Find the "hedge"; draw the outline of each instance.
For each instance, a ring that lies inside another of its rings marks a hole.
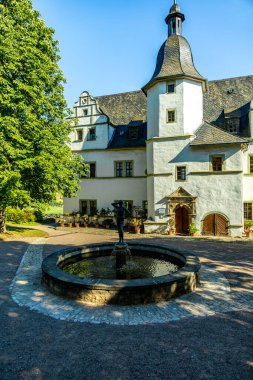
[[[6,212],[6,220],[10,222],[12,222],[18,224],[26,223],[35,222],[36,219],[35,214],[33,209],[29,208],[21,209],[13,207],[7,207]]]

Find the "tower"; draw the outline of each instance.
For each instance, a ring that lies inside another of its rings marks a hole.
[[[182,33],[182,23],[183,23],[185,19],[184,14],[181,13],[179,5],[176,2],[176,0],[174,0],[174,5],[171,7],[169,15],[167,16],[165,20],[168,25],[168,36],[172,35],[173,34],[181,35]]]
[[[142,89],[147,96],[147,106],[148,112],[147,116],[148,126],[148,138],[193,134],[203,121],[203,93],[206,89],[206,81],[197,70],[194,65],[191,49],[189,43],[182,35],[182,25],[185,19],[184,15],[181,11],[179,6],[175,0],[165,21],[168,26],[168,37],[161,47],[158,54],[155,71],[151,79]]]
[[[184,157],[190,139],[203,122],[203,93],[206,89],[206,81],[197,70],[194,65],[191,49],[189,44],[182,34],[182,27],[185,17],[175,0],[165,21],[168,26],[168,37],[161,47],[158,53],[155,71],[151,79],[142,89],[147,96],[147,169],[148,177],[147,181],[148,209],[149,216],[158,224],[161,219],[159,213],[167,207],[166,196],[176,190],[179,184],[175,182],[175,173],[177,158],[179,154],[181,162],[185,161]]]

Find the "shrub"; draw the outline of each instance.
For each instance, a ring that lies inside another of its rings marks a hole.
[[[195,224],[194,223],[190,223],[192,224],[189,224],[189,233],[192,234],[196,233],[198,230]]]
[[[7,207],[6,212],[6,217],[7,221],[12,222],[18,224],[34,222],[35,221],[35,217],[34,210],[29,208],[21,209],[13,207]]]

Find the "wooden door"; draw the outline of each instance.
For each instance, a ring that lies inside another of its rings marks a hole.
[[[189,230],[189,217],[188,210],[184,207],[179,207],[176,211],[175,215],[176,229],[176,233],[181,234],[188,234]]]
[[[221,236],[228,235],[228,223],[227,221],[222,215],[218,214],[210,214],[204,219],[203,224],[203,229],[202,234],[205,235]]]
[[[224,235],[228,235],[228,223],[226,219],[221,215],[219,214],[215,214],[215,236],[219,235],[224,236]]]

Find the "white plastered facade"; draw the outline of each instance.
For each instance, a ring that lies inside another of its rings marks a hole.
[[[80,210],[80,201],[85,200],[93,200],[97,202],[97,208],[111,208],[111,203],[118,199],[131,200],[135,206],[142,207],[144,201],[148,201],[148,216],[150,220],[145,225],[146,232],[165,232],[168,228],[168,222],[170,217],[169,198],[171,194],[181,188],[192,196],[195,200],[195,209],[194,216],[188,220],[195,223],[201,233],[204,218],[209,214],[217,213],[223,216],[228,222],[228,235],[233,236],[241,236],[243,231],[243,202],[253,202],[253,176],[249,172],[249,158],[253,153],[253,144],[243,146],[230,144],[201,147],[190,147],[196,132],[203,120],[203,96],[201,84],[196,81],[179,79],[175,81],[175,93],[170,94],[166,93],[166,82],[158,83],[147,92],[147,114],[148,136],[145,148],[138,148],[106,149],[115,129],[109,123],[108,118],[103,115],[96,102],[87,92],[82,93],[74,111],[77,118],[75,130],[72,135],[72,149],[83,156],[85,162],[96,163],[96,173],[95,178],[87,178],[80,181],[80,189],[76,198],[64,199],[64,212],[69,213]],[[133,176],[129,178],[119,178],[115,176],[115,165],[116,161],[133,161]],[[214,155],[223,156],[223,167],[222,172],[213,172],[210,168],[210,158]],[[178,166],[186,166],[186,180],[177,180],[176,171]],[[167,109],[176,111],[176,119],[174,123],[168,123],[166,119]],[[97,129],[95,140],[87,141],[89,127]],[[83,141],[76,141],[76,132],[79,128],[83,130]],[[160,209],[165,209],[164,215],[160,215]],[[252,131],[252,110],[251,112],[251,125]]]

